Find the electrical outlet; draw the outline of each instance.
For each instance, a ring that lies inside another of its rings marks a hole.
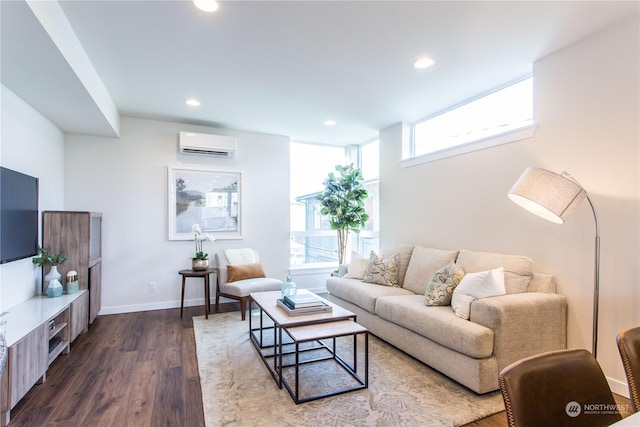
[[[155,282],[149,282],[148,287],[149,292],[156,292],[157,290],[157,283]]]

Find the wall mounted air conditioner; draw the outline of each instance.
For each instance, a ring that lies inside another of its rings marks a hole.
[[[179,149],[180,153],[201,155],[217,157],[233,158],[236,154],[237,146],[237,139],[233,137],[219,135],[205,134],[190,132],[179,132]]]

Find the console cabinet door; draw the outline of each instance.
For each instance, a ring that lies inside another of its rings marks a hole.
[[[48,332],[47,325],[42,325],[36,329],[17,343],[9,348],[9,383],[10,403],[9,407],[13,408],[20,400],[39,380],[45,376],[48,365]]]
[[[97,263],[89,269],[89,298],[90,302],[89,315],[89,323],[92,324],[96,318],[101,307],[101,263]]]
[[[82,296],[78,298],[70,304],[70,342],[74,341],[78,335],[88,330],[89,313],[89,293],[85,292]]]

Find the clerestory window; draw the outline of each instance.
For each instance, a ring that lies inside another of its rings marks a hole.
[[[403,166],[435,160],[489,147],[519,140],[533,135],[533,81],[531,77],[518,82],[413,124],[412,129],[412,142],[411,151],[405,158],[418,160],[417,162],[403,161]]]

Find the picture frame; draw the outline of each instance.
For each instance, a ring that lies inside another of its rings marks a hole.
[[[242,238],[242,220],[241,173],[176,167],[168,166],[168,240],[194,240],[194,234],[192,230],[195,223],[200,226],[202,233],[210,233],[217,240]]]

